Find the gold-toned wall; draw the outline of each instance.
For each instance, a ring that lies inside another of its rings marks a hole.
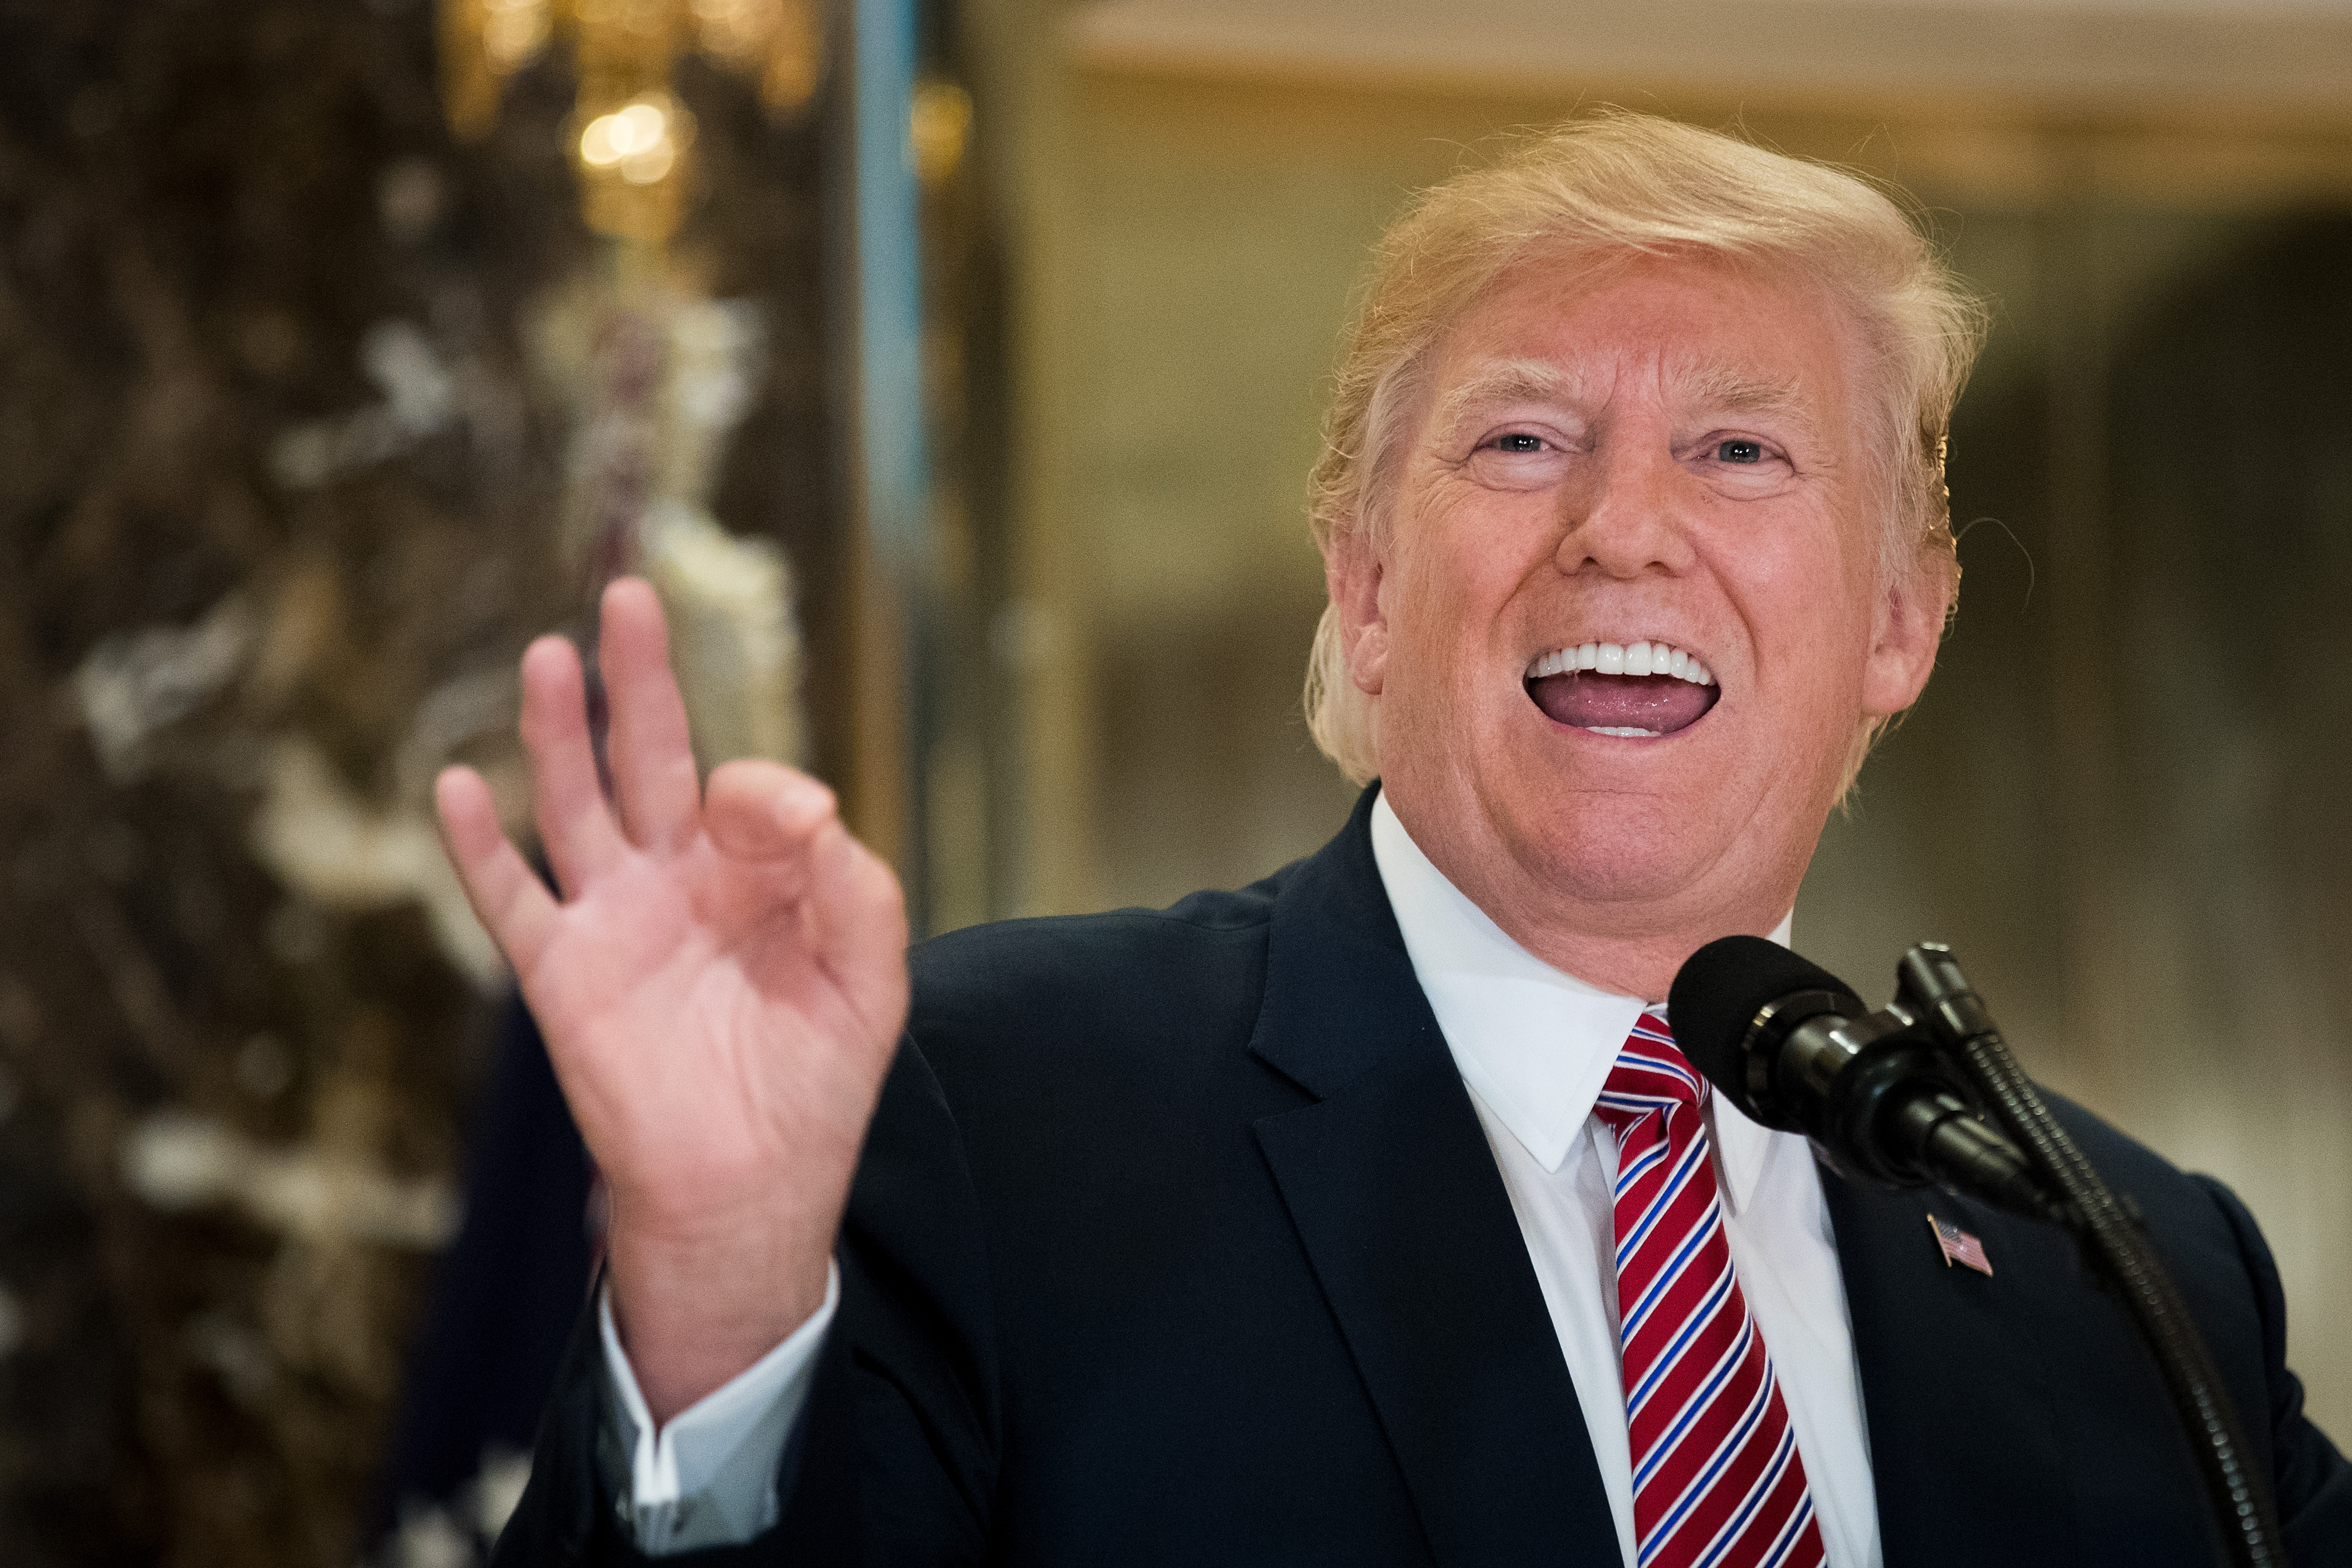
[[[1076,47],[1047,8],[1002,5],[1034,51],[998,78],[1024,83],[1004,187],[1027,259],[1016,290],[1026,545],[1067,659],[1032,719],[1034,749],[1059,760],[1032,778],[1028,834],[1052,869],[1031,884],[1034,908],[1165,902],[1199,884],[1243,883],[1318,844],[1342,820],[1352,793],[1314,752],[1298,714],[1298,683],[1322,589],[1302,509],[1325,373],[1367,246],[1408,193],[1475,157],[1493,137],[1607,97],[1725,126],[1902,183],[1927,204],[1961,272],[1994,298],[1999,325],[1957,429],[1953,494],[1969,581],[1937,683],[1867,772],[1853,815],[1832,821],[1797,914],[1798,944],[1869,992],[1887,991],[1901,947],[1932,936],[1957,946],[2034,1070],[2182,1162],[2232,1182],[2263,1218],[2286,1277],[2298,1363],[2322,1424],[2352,1434],[2352,1343],[2342,1334],[2352,1279],[2352,1030],[2335,993],[2352,896],[2315,868],[2336,864],[2352,760],[2333,650],[2352,629],[2311,577],[2352,527],[2344,435],[2309,429],[2266,450],[2309,501],[2292,549],[2167,480],[2163,447],[2194,450],[2191,392],[2120,422],[2116,369],[2222,354],[2217,378],[2252,376],[2288,342],[2180,334],[2217,296],[2352,284],[2352,127],[2318,115],[2197,114],[2158,102],[2059,114],[1948,96],[1931,105],[1669,95],[1637,84],[1562,82],[1557,92],[1336,81],[1305,73],[1145,68]],[[2307,647],[2308,676],[2226,674],[2240,644],[2274,663]],[[2295,607],[2296,632],[2251,632],[2265,591]],[[2229,604],[2208,602],[2215,552],[2242,561]],[[2241,701],[2249,683],[2303,680],[2296,703]],[[2136,509],[2177,498],[2160,534]],[[2303,244],[2302,271],[2264,259]]]

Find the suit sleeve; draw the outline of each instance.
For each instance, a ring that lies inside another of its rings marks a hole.
[[[805,1469],[793,1482],[780,1534],[814,1541],[855,1537],[857,1563],[908,1568],[978,1564],[987,1554],[1001,1443],[998,1365],[984,1234],[961,1132],[929,1062],[910,1038],[888,1077],[851,1196],[838,1250],[844,1280],[841,1308],[805,1429]]]
[[[2273,1259],[2250,1211],[2230,1189],[2213,1178],[2195,1176],[2229,1223],[2254,1289],[2263,1333],[2263,1353],[2269,1402],[2266,1416],[2274,1459],[2274,1484],[2289,1563],[2308,1567],[2352,1562],[2352,1467],[2331,1441],[2305,1414],[2303,1385],[2286,1365],[2286,1313],[2283,1288]],[[2255,1411],[2242,1413],[2250,1422],[2257,1418]]]
[[[494,1552],[495,1568],[552,1568],[657,1563],[662,1568],[936,1568],[981,1563],[986,1553],[999,1448],[999,1412],[989,1287],[978,1207],[959,1129],[928,1061],[908,1039],[885,1082],[836,1248],[842,1291],[803,1412],[778,1469],[779,1521],[746,1543],[648,1559],[615,1515],[627,1458],[622,1451],[593,1307],[576,1329],[542,1423],[529,1485]]]

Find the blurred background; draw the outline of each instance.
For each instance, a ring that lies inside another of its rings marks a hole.
[[[1951,941],[2036,1073],[2250,1199],[2278,1251],[2315,1412],[2352,1427],[2352,4],[2333,0],[13,0],[0,5],[0,1555],[12,1563],[470,1563],[519,1490],[538,1395],[591,1265],[594,1190],[528,1028],[436,854],[425,789],[446,759],[482,766],[520,827],[512,663],[541,631],[587,637],[594,586],[621,568],[652,575],[673,610],[704,754],[796,757],[841,787],[855,825],[902,868],[922,926],[1144,902],[1248,880],[1323,841],[1353,796],[1307,738],[1297,695],[1322,588],[1302,508],[1327,371],[1368,245],[1411,190],[1490,153],[1497,138],[1607,101],[1681,116],[1902,184],[1997,319],[1955,428],[1950,478],[1967,583],[1938,676],[1830,830],[1797,913],[1798,945],[1874,995],[1913,940]]]

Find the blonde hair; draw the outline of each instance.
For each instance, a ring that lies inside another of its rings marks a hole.
[[[1863,395],[1863,445],[1884,498],[1881,567],[1887,583],[1917,572],[1926,585],[1956,596],[1958,573],[1942,465],[1951,412],[1985,333],[1986,314],[1890,197],[1853,175],[1673,120],[1612,109],[1521,141],[1502,160],[1426,190],[1383,235],[1342,350],[1310,489],[1310,529],[1324,556],[1360,535],[1383,544],[1402,450],[1426,399],[1428,371],[1444,332],[1514,263],[1536,249],[1714,256],[1794,274],[1822,288],[1852,316],[1876,375]],[[1306,674],[1305,712],[1318,745],[1358,784],[1380,773],[1378,705],[1351,681],[1337,603],[1325,609]],[[1847,763],[1849,783],[1885,720],[1864,722]]]

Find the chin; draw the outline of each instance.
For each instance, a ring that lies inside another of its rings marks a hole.
[[[1687,812],[1658,800],[1615,796],[1586,797],[1562,810],[1555,809],[1538,821],[1521,824],[1525,836],[1524,862],[1542,866],[1545,884],[1580,902],[1643,904],[1670,900],[1692,885],[1717,857],[1706,850],[1713,836]]]

